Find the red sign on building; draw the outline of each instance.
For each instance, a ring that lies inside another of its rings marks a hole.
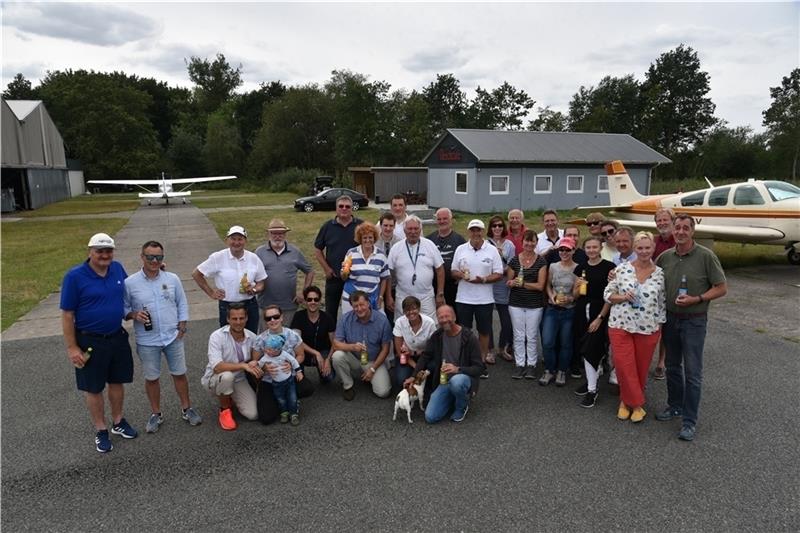
[[[439,148],[437,154],[439,161],[461,161],[462,157],[461,152],[454,149]]]

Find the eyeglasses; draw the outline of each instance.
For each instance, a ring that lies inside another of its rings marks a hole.
[[[144,258],[148,261],[156,261],[160,262],[164,259],[164,255],[162,254],[144,254]]]
[[[502,228],[505,226],[502,224],[493,224],[492,223],[491,228]]]
[[[609,236],[614,234],[616,230],[612,229],[610,230],[603,231],[602,230],[601,235],[605,236]]]
[[[569,248],[559,248],[558,251],[560,253],[565,253],[572,252],[573,250]]]
[[[352,207],[352,205],[344,204],[339,204],[337,207],[340,209],[351,209]]]
[[[308,297],[304,299],[307,302],[318,302],[322,299],[319,297],[314,298],[312,297]]]
[[[599,221],[596,221],[592,222],[588,222],[585,224],[589,227],[595,226],[600,224],[600,222]]]
[[[265,320],[268,321],[279,320],[281,317],[281,315],[273,315],[269,316],[265,315]]]

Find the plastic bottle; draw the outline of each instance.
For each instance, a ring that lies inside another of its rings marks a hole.
[[[685,273],[683,276],[682,274],[680,285],[678,291],[678,296],[687,296],[688,294],[688,284],[687,279]]]
[[[524,270],[520,262],[520,269],[516,279],[516,286],[519,287],[523,287],[524,283]]]
[[[144,323],[144,327],[145,331],[151,331],[153,330],[153,326],[150,313],[145,305],[144,307],[143,305],[143,312],[147,315],[146,319]]]

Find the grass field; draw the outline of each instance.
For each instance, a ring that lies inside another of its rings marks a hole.
[[[98,214],[125,211],[134,211],[141,203],[135,193],[121,193],[119,194],[102,194],[76,197],[63,201],[54,203],[32,211],[22,211],[13,215],[25,218],[79,214]]]
[[[50,221],[24,221],[2,224],[2,268],[0,279],[2,286],[2,331],[7,328],[51,293],[57,290],[67,269],[85,259],[87,255],[86,245],[92,235],[98,232],[116,233],[127,223],[125,219],[112,218],[108,219],[89,219]]]
[[[237,193],[234,191],[207,191],[200,195],[192,195],[191,203],[199,208],[228,207],[232,207],[243,206],[241,207],[272,205],[293,205],[296,195],[292,193]]]

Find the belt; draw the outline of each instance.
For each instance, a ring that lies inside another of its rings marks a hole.
[[[80,335],[85,336],[106,339],[110,339],[115,337],[121,334],[125,330],[121,328],[119,330],[110,334],[103,334],[82,330],[79,333]]]
[[[670,313],[674,316],[679,320],[682,320],[696,318],[703,318],[707,317],[707,312],[700,312],[698,313]]]

